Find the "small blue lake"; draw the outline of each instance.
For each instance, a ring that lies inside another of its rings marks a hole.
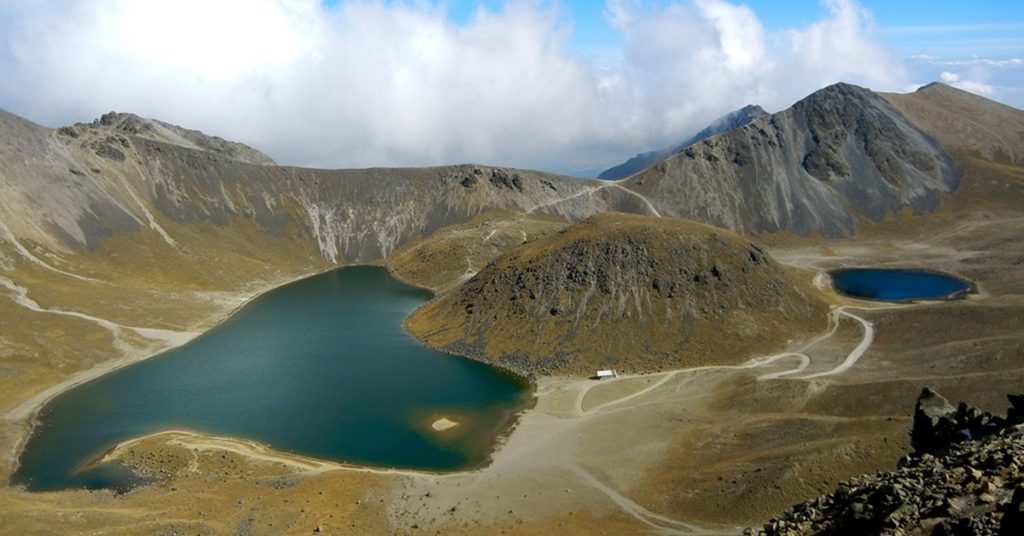
[[[874,300],[900,302],[916,300],[941,300],[957,298],[973,289],[970,283],[951,275],[923,270],[903,269],[856,268],[837,270],[830,272],[835,288],[841,293],[851,297]]]
[[[484,464],[496,440],[530,398],[526,381],[484,364],[443,354],[422,346],[401,328],[408,314],[431,298],[431,293],[399,282],[377,267],[351,267],[325,273],[284,286],[256,298],[223,323],[185,345],[74,388],[49,402],[39,414],[39,425],[29,439],[11,482],[37,490],[87,487],[125,489],[139,482],[127,469],[114,464],[91,468],[87,464],[121,441],[168,429],[182,429],[254,440],[284,451],[356,464],[447,471]],[[439,433],[429,425],[442,416],[461,422],[461,426]]]

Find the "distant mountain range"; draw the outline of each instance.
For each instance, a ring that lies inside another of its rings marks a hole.
[[[713,136],[745,125],[755,119],[768,115],[766,111],[758,105],[748,105],[740,109],[729,113],[719,118],[693,136],[671,148],[652,151],[639,154],[618,165],[611,167],[599,174],[598,178],[606,180],[618,180],[634,174],[696,143]]]

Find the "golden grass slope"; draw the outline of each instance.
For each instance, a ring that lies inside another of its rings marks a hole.
[[[529,374],[592,374],[596,368],[615,368],[627,373],[734,362],[756,349],[762,352],[782,345],[792,337],[823,328],[828,308],[810,285],[776,263],[763,250],[731,232],[688,221],[609,213],[596,215],[559,233],[521,245],[494,261],[461,286],[418,310],[407,322],[408,329],[427,344]]]
[[[1024,111],[939,83],[934,83],[925,86],[912,93],[900,94],[881,94],[919,127],[937,140],[948,151],[962,151],[984,160],[1013,165],[1024,165]]]
[[[496,258],[509,249],[537,238],[555,233],[569,224],[549,216],[538,216],[498,211],[484,214],[466,223],[447,226],[419,240],[411,241],[385,260],[390,273],[401,280],[439,292],[444,292],[463,283]]]

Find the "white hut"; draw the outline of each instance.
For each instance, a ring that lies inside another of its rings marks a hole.
[[[606,370],[598,370],[595,377],[599,380],[607,378],[616,378],[618,375],[616,371],[612,369]]]

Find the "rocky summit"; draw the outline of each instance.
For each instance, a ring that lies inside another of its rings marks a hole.
[[[697,133],[683,142],[671,148],[640,153],[624,162],[599,173],[598,178],[608,180],[615,180],[624,178],[641,171],[672,155],[680,152],[689,146],[708,138],[745,125],[758,118],[769,115],[764,109],[757,105],[749,105],[729,113],[719,118]]]
[[[745,126],[705,140],[624,181],[623,185],[652,199],[661,214],[701,221],[743,233],[787,230],[802,234],[819,232],[829,237],[853,234],[858,219],[881,220],[907,207],[918,213],[937,209],[943,194],[958,188],[961,172],[935,140],[923,132],[890,103],[870,90],[847,84],[836,84],[815,92],[784,111],[752,121]]]
[[[1005,419],[962,404],[955,408],[930,388],[925,388],[919,399],[915,413],[912,437],[916,451],[901,460],[898,470],[859,477],[841,483],[834,492],[796,506],[757,529],[747,529],[746,534],[776,535],[789,534],[849,534],[1018,535],[1024,533],[1024,428],[1024,397],[1012,394],[1008,397],[1013,405]]]
[[[814,288],[774,261],[763,249],[730,232],[690,222],[611,213],[601,214],[552,235],[521,245],[491,263],[457,289],[419,310],[408,320],[408,328],[428,344],[526,373],[549,374],[558,373],[591,374],[598,368],[616,368],[622,371],[639,372],[736,361],[750,346],[779,346],[787,337],[823,329],[828,307],[816,298]],[[721,337],[723,326],[729,326],[729,337]]]

